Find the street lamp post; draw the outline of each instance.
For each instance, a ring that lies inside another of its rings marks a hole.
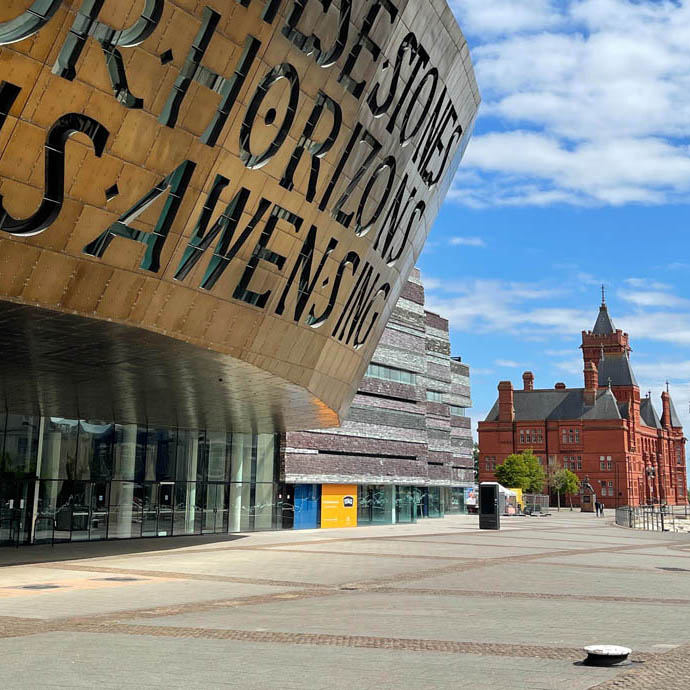
[[[654,505],[654,482],[656,474],[656,468],[650,465],[646,469],[646,475],[647,475],[650,492],[651,500],[651,504]]]

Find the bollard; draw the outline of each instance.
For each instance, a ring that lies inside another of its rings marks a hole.
[[[583,648],[588,656],[582,663],[587,666],[608,667],[624,666],[632,663],[627,659],[633,650],[625,647],[614,645],[593,645]]]

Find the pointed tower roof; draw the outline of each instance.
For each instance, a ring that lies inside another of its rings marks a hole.
[[[615,333],[616,330],[608,311],[605,299],[605,289],[602,285],[602,303],[600,307],[599,314],[592,332],[597,335],[609,335]]]
[[[681,422],[677,412],[673,403],[672,398],[669,397],[670,412],[670,416],[671,426],[673,427],[682,428],[682,422]]]
[[[599,314],[592,332],[598,335],[608,335],[613,334],[616,330],[607,309],[606,305],[602,305],[600,308]]]
[[[652,428],[661,429],[662,427],[661,421],[653,405],[651,398],[647,397],[642,399],[640,406],[640,415],[644,424]]]
[[[603,355],[599,363],[599,380],[598,382],[600,387],[613,386],[639,386],[635,376],[627,353],[623,354]]]

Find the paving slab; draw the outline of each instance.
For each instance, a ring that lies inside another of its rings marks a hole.
[[[276,547],[276,551],[328,554],[345,554],[355,556],[361,553],[375,556],[388,555],[398,555],[404,558],[415,557],[433,559],[446,557],[467,559],[480,558],[501,558],[541,553],[543,549],[536,546],[513,546],[505,544],[498,546],[477,541],[473,542],[449,543],[436,540],[424,541],[420,540],[416,542],[407,541],[401,542],[397,540],[389,541],[373,541],[343,543],[304,545],[295,546],[287,545]]]
[[[251,597],[260,597],[290,590],[286,588],[245,584],[208,582],[201,583],[193,580],[170,580],[166,578],[144,578],[131,581],[111,581],[103,579],[104,575],[93,574],[91,579],[69,580],[49,579],[48,584],[54,584],[60,589],[34,590],[0,590],[0,616],[12,616],[47,620],[75,616],[101,615],[107,613],[116,613],[125,609],[139,609]]]
[[[278,601],[263,605],[170,616],[157,620],[157,625],[165,627],[252,630],[330,635],[356,636],[360,634],[364,623],[368,635],[373,637],[513,644],[516,640],[516,627],[520,627],[518,639],[528,639],[531,645],[574,648],[596,643],[619,644],[641,651],[652,651],[655,645],[677,643],[678,630],[687,625],[689,607],[659,607],[651,604],[528,599],[505,599],[497,597],[438,596],[413,593],[349,592],[306,602],[299,600]],[[658,630],[637,623],[661,614],[666,628]],[[150,620],[135,620],[133,624],[149,624]],[[568,621],[567,625],[554,625],[554,621]]]
[[[555,561],[539,561],[535,563],[512,563],[509,567],[495,566],[481,569],[481,578],[475,570],[442,574],[421,579],[411,583],[395,584],[391,586],[407,589],[413,588],[437,590],[441,592],[449,590],[470,590],[478,593],[490,592],[492,596],[502,592],[560,595],[586,597],[655,598],[663,605],[664,600],[682,600],[690,604],[690,584],[688,578],[660,570],[651,590],[641,588],[639,573],[625,570],[612,571],[606,568],[591,568],[574,565],[566,559]]]
[[[621,552],[573,553],[567,555],[567,562],[575,566],[580,565],[606,567],[625,570],[642,570],[657,573],[663,568],[669,567],[687,569],[688,587],[690,591],[690,568],[687,560],[670,551],[665,554],[647,554],[642,551],[638,553],[632,552]],[[543,560],[544,564],[553,561],[563,562],[563,556],[546,556]]]
[[[135,570],[160,571],[174,570],[180,573],[255,578],[259,581],[266,578],[271,578],[289,581],[293,580],[316,585],[334,585],[348,582],[364,571],[368,577],[393,577],[402,573],[413,573],[424,567],[426,563],[404,557],[380,559],[364,555],[319,553],[311,551],[307,553],[294,553],[277,549],[267,550],[252,550],[219,551],[215,553],[206,552],[198,554],[183,552],[173,559],[167,554],[161,556],[149,555],[139,558],[127,558],[125,567]],[[90,562],[95,565],[106,565],[103,561],[98,560]],[[111,566],[117,563],[110,559],[106,564]]]
[[[239,535],[0,550],[0,637],[3,677],[12,679],[12,689],[140,687],[154,689],[240,688],[251,690],[415,689],[532,690],[642,689],[687,690],[690,665],[690,630],[686,623],[690,609],[690,536],[633,532],[585,515],[564,511],[546,518],[510,520],[500,532],[479,531],[476,516],[454,516],[415,524],[354,529],[292,531]],[[611,643],[632,647],[636,666],[613,670],[579,667],[584,644]]]
[[[609,670],[584,668],[552,660],[506,659],[499,662],[489,657],[428,652],[419,653],[380,649],[363,649],[255,644],[238,641],[179,639],[155,639],[108,634],[95,637],[77,633],[60,634],[52,633],[29,638],[0,639],[0,652],[4,664],[13,668],[13,688],[32,688],[120,690],[124,688],[168,688],[172,690],[206,690],[220,688],[251,690],[327,690],[353,688],[360,690],[430,690],[472,690],[558,689],[583,690],[616,675]],[[55,654],[53,664],[32,652],[37,644]]]

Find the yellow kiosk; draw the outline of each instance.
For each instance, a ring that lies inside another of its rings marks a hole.
[[[323,485],[321,503],[321,528],[345,528],[357,526],[357,485]]]

